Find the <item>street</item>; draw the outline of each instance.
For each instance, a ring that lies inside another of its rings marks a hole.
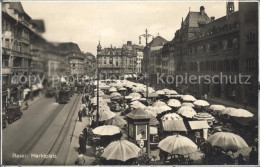
[[[56,101],[52,98],[45,98],[43,97],[37,101],[34,102],[27,110],[23,110],[22,118],[16,121],[7,128],[3,130],[3,163],[10,165],[20,165],[24,164],[31,165],[47,164],[49,165],[53,163],[55,159],[62,161],[57,156],[61,147],[62,147],[63,141],[69,133],[68,132],[68,128],[70,128],[71,121],[76,109],[79,104],[80,96],[74,95],[71,99],[68,104],[59,104],[54,102]],[[47,154],[53,157],[48,158],[43,158],[41,154]]]

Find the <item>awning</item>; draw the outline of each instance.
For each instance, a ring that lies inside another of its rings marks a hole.
[[[168,121],[163,121],[162,123],[164,131],[187,131],[187,130],[184,124],[183,120],[166,120]]]
[[[158,131],[157,127],[150,127],[150,133],[151,135],[155,135],[158,134]]]
[[[205,129],[212,128],[208,125],[207,121],[189,121],[189,124],[192,130],[201,129]]]

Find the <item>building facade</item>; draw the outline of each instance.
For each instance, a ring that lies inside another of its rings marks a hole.
[[[97,57],[99,72],[100,77],[106,79],[104,78],[118,79],[120,76],[121,78],[123,62],[121,50],[123,49],[114,47],[112,47],[112,44],[110,47],[102,49],[100,42],[97,48]]]
[[[68,42],[70,43],[62,43],[58,44],[59,50],[60,48],[60,53],[61,53],[63,58],[65,58],[68,62],[68,66],[67,71],[69,71],[69,74],[72,75],[77,75],[81,76],[85,74],[85,58],[84,53],[82,53],[79,47],[76,43]]]
[[[171,42],[171,46],[168,42],[162,49],[163,72],[176,75],[187,76],[189,80],[183,82],[178,85],[175,83],[171,85],[183,93],[188,92],[195,95],[202,96],[206,94],[211,98],[226,100],[241,104],[245,103],[253,107],[257,107],[258,59],[258,9],[256,3],[239,3],[239,11],[235,11],[234,2],[226,2],[226,15],[220,18],[208,17],[202,5],[199,12],[189,12],[185,20],[181,24],[181,28],[176,31],[174,39]],[[245,83],[248,77],[241,77],[246,75],[250,76],[249,80],[250,84]],[[167,60],[169,61],[168,70],[165,70]],[[240,77],[244,82],[238,82]],[[191,76],[193,78],[191,83],[190,81]],[[175,63],[173,67],[171,63]]]

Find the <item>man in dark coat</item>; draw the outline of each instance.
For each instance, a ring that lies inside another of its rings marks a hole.
[[[78,113],[79,121],[82,122],[82,111],[80,109]]]
[[[87,143],[88,128],[87,125],[83,130],[84,137],[85,137]]]
[[[83,154],[84,153],[86,152],[86,140],[83,133],[81,133],[79,137],[79,140],[80,150]]]

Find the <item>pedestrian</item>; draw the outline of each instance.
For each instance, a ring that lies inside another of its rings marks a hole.
[[[85,153],[86,151],[86,140],[83,133],[81,133],[79,137],[79,141],[80,149],[81,153]]]
[[[83,130],[84,137],[85,137],[87,143],[88,128],[87,125]]]
[[[78,113],[79,121],[82,122],[82,111],[80,109]]]
[[[207,100],[207,94],[206,92],[204,96],[205,100]]]
[[[79,151],[79,154],[75,162],[75,165],[84,165],[85,164],[85,160],[83,154],[82,155],[81,151]]]
[[[83,104],[85,104],[86,100],[85,101],[85,96],[82,96],[82,100],[81,98]]]
[[[238,165],[245,165],[245,159],[242,154],[239,154],[237,159],[238,161]]]
[[[250,165],[257,165],[258,163],[258,154],[256,146],[252,146],[252,149],[249,155],[249,157],[250,161],[249,159]]]
[[[28,102],[29,101],[25,100],[25,110],[29,109],[28,108]]]

